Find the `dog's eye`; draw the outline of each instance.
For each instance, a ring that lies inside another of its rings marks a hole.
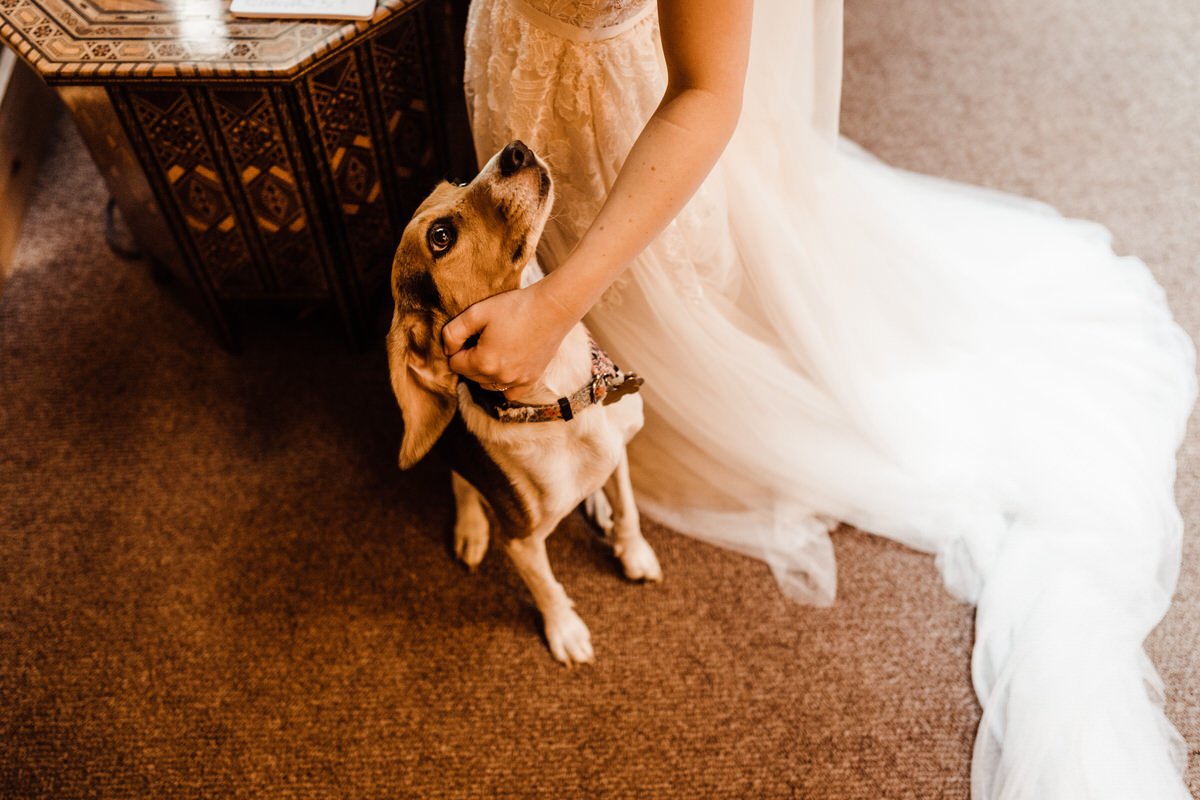
[[[456,243],[457,233],[453,225],[443,222],[438,222],[431,226],[427,235],[427,239],[431,252],[435,255],[439,255],[449,250]]]

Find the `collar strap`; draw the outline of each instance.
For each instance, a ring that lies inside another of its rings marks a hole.
[[[592,377],[590,382],[572,394],[559,398],[554,404],[540,405],[528,405],[507,400],[503,393],[485,389],[477,383],[464,379],[475,403],[491,416],[501,422],[512,423],[547,422],[560,420],[568,422],[583,410],[593,405],[614,403],[626,395],[637,392],[643,383],[643,379],[635,373],[622,371],[595,342],[591,339]]]

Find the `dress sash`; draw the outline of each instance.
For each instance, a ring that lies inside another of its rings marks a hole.
[[[576,26],[552,16],[536,8],[525,0],[507,0],[511,8],[520,16],[532,25],[556,36],[573,42],[595,42],[614,38],[630,30],[654,13],[657,7],[656,1],[649,0],[636,12],[628,18],[614,25],[592,28]]]

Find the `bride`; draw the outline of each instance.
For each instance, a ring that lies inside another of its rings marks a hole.
[[[1105,230],[1034,202],[894,170],[837,138],[841,48],[841,0],[473,0],[468,23],[466,89],[480,159],[521,138],[548,161],[557,177],[557,208],[537,254],[547,277],[478,304],[447,325],[442,339],[454,370],[502,389],[537,377],[569,327],[582,317],[614,357],[646,377],[647,424],[630,449],[642,509],[680,532],[766,560],[789,596],[818,605],[833,602],[836,574],[828,529],[841,521],[935,554],[949,590],[978,606],[972,676],[984,713],[976,741],[971,787],[974,798],[1185,798],[1182,742],[1161,711],[1161,683],[1141,644],[1168,607],[1179,566],[1182,522],[1173,501],[1174,455],[1195,397],[1194,352],[1142,262],[1113,255]]]

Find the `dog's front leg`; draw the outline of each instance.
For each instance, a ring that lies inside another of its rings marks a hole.
[[[543,617],[545,634],[552,653],[556,659],[567,665],[591,662],[594,655],[587,626],[573,609],[573,604],[561,584],[557,582],[551,570],[545,544],[550,531],[537,532],[527,537],[510,539],[505,542],[505,549],[521,577],[531,592],[537,606]]]
[[[489,521],[482,495],[468,482],[456,472],[452,472],[452,484],[456,507],[456,515],[454,533],[455,555],[472,571],[480,564],[487,550],[489,538]]]
[[[613,546],[614,553],[621,562],[627,578],[631,580],[662,581],[662,571],[654,551],[643,535],[640,528],[640,516],[637,509],[631,482],[627,455],[623,450],[618,466],[603,488],[612,504]]]

